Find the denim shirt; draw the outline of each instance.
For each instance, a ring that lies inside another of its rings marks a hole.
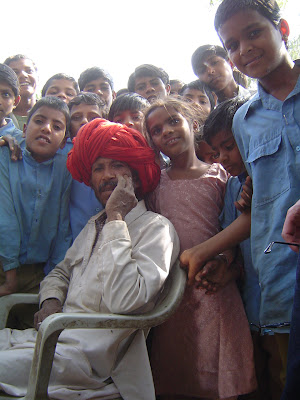
[[[281,101],[266,93],[259,83],[258,88],[258,93],[238,110],[233,121],[233,129],[234,135],[249,174],[252,178],[253,184],[253,192],[251,218],[251,244],[253,265],[258,274],[261,291],[260,318],[261,325],[276,331],[288,332],[289,328],[285,325],[290,323],[296,272],[297,255],[287,245],[275,245],[271,253],[264,255],[264,250],[271,241],[282,240],[281,233],[287,210],[300,198],[300,76],[295,87],[285,100]]]
[[[23,146],[25,144],[25,140],[23,136],[23,132],[19,129],[15,127],[12,120],[9,118],[5,118],[5,119],[7,123],[6,125],[0,128],[0,136],[4,136],[8,134],[9,134],[17,139],[16,140],[20,143],[20,146],[22,142]]]
[[[242,296],[248,320],[250,325],[250,329],[258,331],[260,327],[259,313],[261,293],[257,273],[253,267],[251,255],[251,248],[250,239],[247,239],[240,243],[240,248],[243,256],[244,264],[244,276],[242,290]],[[240,199],[240,195],[247,175],[248,174],[244,173],[238,176],[230,177],[227,182],[223,210],[219,218],[221,226],[224,229],[234,221],[241,213],[235,207],[234,202]]]
[[[0,180],[1,184],[0,197],[0,256],[4,271],[15,269],[21,264],[26,264],[48,262],[48,267],[52,268],[62,260],[71,244],[71,233],[69,221],[69,199],[72,178],[66,168],[66,156],[56,155],[51,159],[45,162],[39,163],[34,160],[28,150],[23,150],[23,159],[16,162],[11,161],[8,148],[4,147],[0,149]]]

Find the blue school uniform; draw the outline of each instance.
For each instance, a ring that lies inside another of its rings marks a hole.
[[[253,330],[258,331],[260,327],[259,314],[261,292],[259,286],[258,275],[253,267],[251,255],[251,249],[250,238],[240,243],[240,248],[242,252],[244,263],[244,276],[242,290],[242,296],[248,320],[250,325],[250,329]],[[240,196],[247,174],[243,173],[237,177],[230,177],[227,182],[223,210],[219,218],[221,226],[224,229],[234,221],[241,213],[235,207],[234,202],[240,199]]]
[[[0,180],[1,184],[0,197],[0,259],[3,265],[3,270],[7,271],[18,267],[23,264],[43,263],[47,262],[48,269],[51,269],[63,259],[72,241],[69,219],[69,198],[72,178],[66,167],[66,156],[56,155],[50,160],[40,163],[36,162],[27,149],[23,149],[23,159],[16,162],[10,161],[10,153],[8,148],[4,147],[0,149]]]
[[[252,200],[251,223],[251,242],[253,266],[258,275],[261,292],[261,297],[259,319],[262,326],[275,332],[288,332],[291,316],[296,270],[297,255],[287,246],[275,246],[270,254],[264,254],[264,250],[271,241],[281,240],[281,233],[287,210],[300,198],[300,76],[297,83],[293,90],[283,102],[268,94],[259,83],[258,86],[258,93],[239,109],[235,115],[233,122],[233,132],[249,175],[252,177],[254,191]]]
[[[6,125],[0,128],[0,136],[4,136],[8,134],[15,137],[19,143],[24,143],[25,141],[23,137],[23,133],[20,129],[16,128],[13,122],[10,118],[5,118],[5,119],[7,123]]]

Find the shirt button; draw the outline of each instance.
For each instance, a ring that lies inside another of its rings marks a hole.
[[[98,208],[96,208],[96,212],[99,212],[101,210]],[[300,147],[299,148],[300,150]]]
[[[300,146],[296,146],[296,151],[299,152],[300,150]]]

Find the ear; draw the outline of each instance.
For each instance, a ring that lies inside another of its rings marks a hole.
[[[168,96],[170,94],[171,88],[170,84],[169,84],[165,85],[165,86],[167,94]]]
[[[19,103],[21,99],[21,96],[19,95],[16,97],[15,98],[13,109],[15,109]]]
[[[112,99],[115,100],[116,98],[116,93],[113,89],[112,94]]]
[[[290,29],[288,23],[285,19],[281,19],[279,25],[279,29],[281,33],[282,37],[285,40],[283,41],[287,41],[287,37],[288,38],[290,33]]]
[[[27,124],[25,123],[23,126],[23,133],[22,137],[26,137]]]
[[[59,147],[61,149],[63,149],[65,146],[67,139],[65,136],[61,143]]]

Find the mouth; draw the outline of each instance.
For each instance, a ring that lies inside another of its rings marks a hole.
[[[157,98],[157,96],[156,95],[152,95],[148,97],[147,98],[147,99],[150,103],[154,102]]]
[[[178,142],[179,138],[177,137],[173,138],[175,137],[172,137],[165,141],[165,145],[170,146],[168,145],[172,145]]]
[[[258,57],[253,58],[245,63],[244,66],[246,67],[251,66],[258,62],[262,57],[262,55],[260,56],[256,56]]]
[[[26,86],[30,86],[31,85],[30,82],[22,82],[21,84],[20,82],[20,87]]]
[[[100,184],[98,189],[99,191],[99,193],[108,192],[112,192],[116,187],[118,183],[114,181],[111,181]]]
[[[51,142],[49,138],[46,136],[43,135],[39,136],[35,139],[38,141],[43,143],[47,143],[50,144]]]

